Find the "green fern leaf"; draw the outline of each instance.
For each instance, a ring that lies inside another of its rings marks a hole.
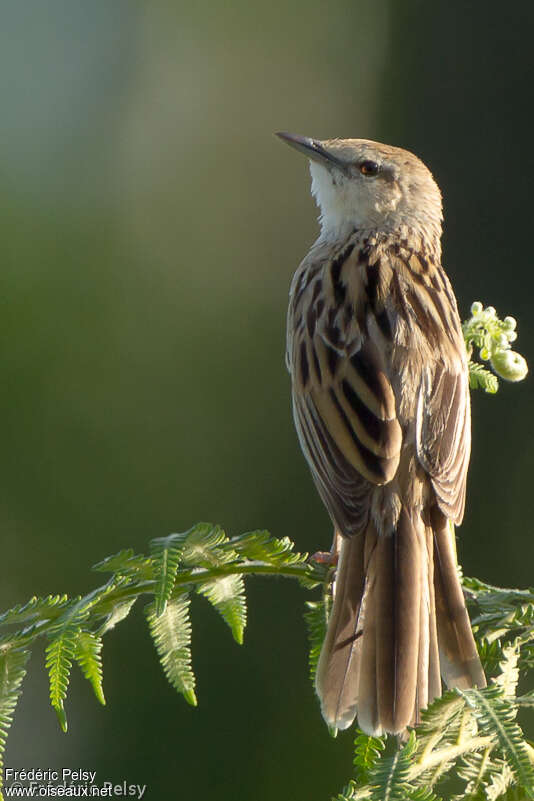
[[[309,651],[309,672],[312,683],[315,681],[315,675],[322,645],[326,632],[331,600],[329,595],[325,594],[323,598],[319,601],[312,601],[306,602],[307,611],[304,615],[308,633]]]
[[[481,364],[470,360],[468,365],[469,369],[469,385],[471,389],[482,388],[486,393],[495,394],[498,390],[499,384],[497,376],[491,372]]]
[[[101,652],[103,643],[101,638],[90,631],[81,631],[76,641],[76,648],[74,656],[84,676],[91,684],[98,701],[105,706],[105,698],[103,693],[102,680],[102,669]]]
[[[516,691],[519,678],[519,672],[518,663],[520,652],[519,641],[515,642],[503,648],[503,659],[500,665],[501,673],[495,678],[495,683],[502,689],[504,698],[515,702]]]
[[[0,787],[2,783],[1,778],[3,776],[4,756],[6,742],[16,705],[21,694],[21,687],[26,671],[26,665],[30,654],[29,650],[13,649],[1,652],[0,657]]]
[[[184,593],[169,600],[165,610],[161,615],[156,615],[155,604],[150,604],[146,611],[150,631],[156,646],[165,675],[173,687],[182,694],[189,704],[196,706],[197,702],[195,691],[195,678],[191,666],[191,626],[189,616],[190,597],[188,593]]]
[[[54,637],[46,649],[46,665],[49,675],[51,705],[56,712],[62,731],[67,732],[67,722],[63,703],[66,697],[72,663],[76,650],[77,640],[81,631],[80,626],[74,624],[62,627],[59,634]]]
[[[246,533],[231,539],[228,544],[235,551],[251,561],[260,561],[275,566],[283,566],[301,564],[306,564],[309,554],[301,554],[294,551],[294,544],[288,537],[278,538],[271,537],[268,531],[260,530]]]
[[[358,790],[357,782],[351,779],[344,788],[341,793],[331,800],[333,801],[353,801]]]
[[[156,614],[159,615],[163,613],[174,589],[177,571],[183,555],[185,541],[188,536],[189,532],[184,533],[175,533],[163,538],[153,539],[150,544],[150,548],[153,561],[156,583],[155,596]]]
[[[246,624],[246,616],[247,612],[244,581],[242,576],[233,574],[200,584],[197,591],[206,598],[220,614],[230,628],[235,641],[239,644],[243,644],[243,637]]]
[[[485,733],[491,733],[497,741],[502,752],[528,797],[534,799],[534,772],[523,737],[522,731],[514,719],[516,711],[513,705],[504,697],[502,688],[494,684],[482,690],[474,689],[459,691],[473,711],[481,729]]]
[[[152,561],[147,557],[142,554],[135,554],[132,548],[128,548],[108,557],[94,565],[92,569],[98,572],[107,572],[116,573],[125,576],[135,576],[140,579],[149,580],[153,578],[153,572]]]
[[[441,801],[441,799],[437,796],[434,793],[429,787],[421,787],[411,791],[408,791],[406,797],[406,801]],[[470,799],[470,801],[475,801],[474,799]]]
[[[128,599],[119,603],[112,604],[110,610],[106,614],[103,624],[97,629],[96,634],[101,637],[106,633],[113,629],[116,625],[127,617],[134,605],[137,599],[133,598],[134,599]]]
[[[220,526],[209,523],[199,523],[188,532],[184,543],[183,556],[183,561],[186,566],[210,568],[220,566],[234,560],[236,554],[229,546],[229,541],[224,531]]]
[[[494,640],[490,642],[485,638],[481,639],[477,636],[479,655],[486,674],[487,675],[493,675],[503,658],[502,645],[500,640]]]
[[[383,738],[368,736],[359,730],[354,742],[355,751],[353,763],[355,768],[357,783],[364,786],[368,781],[370,772],[375,768],[378,761],[381,757],[381,753],[385,748],[385,742]]]
[[[34,596],[27,603],[18,605],[8,610],[0,615],[0,625],[32,622],[33,619],[42,618],[44,613],[48,611],[59,612],[65,608],[70,602],[68,596],[64,595],[50,595],[43,598]]]
[[[492,767],[492,762],[490,756],[493,748],[489,747],[480,752],[471,753],[463,757],[460,764],[457,768],[457,775],[466,782],[465,790],[463,795],[467,795],[469,799],[473,798],[482,793],[486,778]]]
[[[517,786],[513,772],[507,762],[499,759],[499,770],[493,772],[491,779],[487,784],[485,788],[485,792],[484,801],[515,801],[525,801],[526,797],[523,790]]]
[[[520,707],[534,708],[534,691],[530,691],[530,692],[516,698],[515,701]]]
[[[421,721],[417,728],[418,754],[428,753],[430,750],[451,745],[457,742],[460,731],[465,725],[463,713],[465,708],[465,701],[456,691],[451,690],[444,693],[441,697],[437,698],[422,712]]]
[[[416,736],[413,730],[408,740],[404,746],[400,748],[390,757],[379,759],[369,774],[369,783],[371,787],[370,798],[374,801],[406,801],[409,797],[408,793],[414,790],[407,781],[411,763],[411,758],[416,748]]]

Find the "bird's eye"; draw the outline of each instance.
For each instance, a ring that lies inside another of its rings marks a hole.
[[[376,176],[379,171],[379,165],[375,162],[371,160],[366,160],[359,165],[359,169],[362,175],[367,176]]]

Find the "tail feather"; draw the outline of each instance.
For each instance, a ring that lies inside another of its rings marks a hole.
[[[457,570],[457,566],[453,540],[447,519],[436,509],[432,519],[434,536],[435,556],[435,600],[441,673],[444,681],[449,688],[467,689],[474,686],[481,688],[486,687],[486,679],[478,655]]]
[[[420,636],[420,604],[421,600],[420,549],[416,531],[408,515],[403,509],[396,528],[390,536],[379,536],[377,548],[377,647],[376,680],[378,692],[378,717],[382,728],[387,731],[400,732],[410,723],[413,717],[416,695]]]
[[[457,573],[454,551],[446,520],[437,516],[427,528],[419,516],[414,521],[404,508],[392,535],[379,535],[373,522],[369,522],[363,534],[342,540],[333,608],[317,669],[316,688],[321,701],[323,715],[331,726],[342,729],[349,727],[357,714],[359,727],[370,734],[378,735],[384,732],[399,733],[420,720],[420,710],[441,693],[440,670],[447,685],[456,687],[485,686],[485,679],[478,657]]]
[[[429,601],[429,642],[428,665],[428,703],[441,695],[441,683],[440,660],[438,641],[436,611],[434,580],[435,565],[434,564],[434,547],[433,532],[431,528],[427,527],[425,531],[426,541],[426,551],[428,559],[428,579]]]
[[[335,586],[335,599],[317,668],[316,683],[322,702],[325,718],[328,722],[337,721],[345,715],[350,716],[347,726],[351,724],[355,714],[359,671],[359,659],[355,658],[355,652],[361,647],[361,615],[366,573],[364,561],[364,551],[366,540],[363,536],[342,540]],[[338,722],[332,724],[340,728],[344,727]]]
[[[420,594],[419,615],[419,641],[416,690],[414,723],[419,722],[419,710],[424,708],[428,705],[430,688],[430,653],[431,619],[430,576],[430,561],[427,549],[426,532],[420,525],[417,531],[420,556],[420,568],[419,577],[421,590]]]

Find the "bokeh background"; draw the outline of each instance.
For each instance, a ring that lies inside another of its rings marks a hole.
[[[302,551],[329,546],[330,525],[313,489],[293,431],[284,359],[285,313],[290,277],[318,231],[305,160],[271,136],[278,128],[319,137],[361,136],[408,147],[429,163],[445,195],[444,258],[464,315],[475,298],[519,320],[518,349],[534,361],[532,209],[533,151],[531,146],[534,5],[400,0],[213,1],[51,0],[3,4],[0,34],[0,190],[1,284],[0,509],[2,537],[0,609],[48,592],[84,593],[102,581],[89,566],[125,546],[144,551],[150,538],[185,529],[198,520],[219,521],[231,535],[259,527],[294,538]],[[81,767],[97,771],[98,779],[148,783],[146,798],[299,799],[323,801],[339,790],[351,771],[351,736],[329,739],[308,681],[302,590],[285,581],[249,580],[249,624],[245,646],[239,650],[216,614],[199,598],[193,607],[193,645],[200,706],[194,711],[165,684],[140,609],[106,638],[104,657],[107,708],[99,708],[88,685],[73,669],[68,736],[61,733],[49,704],[41,653],[35,653],[8,746],[6,764],[12,768]],[[474,397],[474,440],[467,515],[459,536],[464,571],[505,586],[534,584],[532,526],[533,392],[530,380],[519,386],[503,386],[497,397]]]

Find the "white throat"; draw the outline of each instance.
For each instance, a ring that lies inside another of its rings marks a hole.
[[[386,192],[372,191],[358,180],[345,177],[339,172],[329,170],[317,163],[310,161],[310,170],[312,181],[312,193],[320,209],[319,221],[321,226],[320,241],[338,241],[350,235],[354,229],[394,232],[404,235],[408,229],[419,234],[438,249],[441,236],[441,206],[439,194],[435,197],[429,196],[425,205],[415,208],[406,201],[398,184],[388,186]]]

